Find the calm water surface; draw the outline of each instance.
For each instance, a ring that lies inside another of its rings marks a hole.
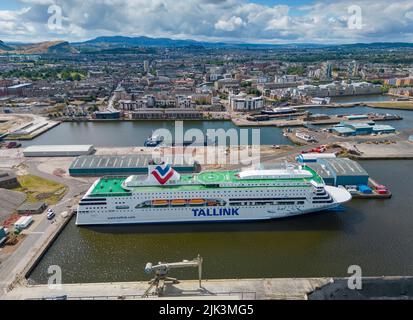
[[[24,142],[24,146],[31,145],[54,144],[91,144],[102,147],[112,147],[143,146],[146,138],[151,135],[153,131],[161,128],[170,130],[173,136],[175,133],[175,121],[103,121],[101,122],[67,122],[63,123],[33,140]],[[184,121],[184,130],[192,129],[198,129],[205,133],[210,129],[214,129],[235,130],[239,133],[240,128],[236,126],[230,121]],[[280,144],[292,144],[287,138],[282,135],[282,129],[274,127],[264,127],[260,129],[260,143],[265,145]],[[252,128],[245,128],[248,132],[248,144],[251,144],[252,138]]]
[[[124,226],[95,227],[91,228],[76,227],[72,220],[58,238],[32,273],[29,279],[38,283],[47,283],[47,266],[54,265],[62,266],[64,283],[145,280],[149,277],[142,271],[147,262],[170,261],[195,258],[198,253],[204,257],[204,278],[304,277],[333,276],[345,276],[349,265],[361,265],[364,276],[395,275],[413,275],[413,199],[411,189],[413,178],[412,161],[361,161],[362,166],[378,181],[390,187],[394,195],[391,200],[354,200],[347,205],[345,212],[322,213],[288,219],[257,223]],[[173,271],[172,275],[182,278],[196,278],[196,270]]]
[[[24,141],[23,146],[33,145],[54,144],[92,144],[99,147],[114,147],[143,146],[145,139],[152,134],[153,131],[160,128],[169,129],[174,136],[174,128],[175,122],[171,121],[104,121],[100,122],[69,122],[63,123],[38,137],[30,141]],[[365,114],[367,113],[398,114],[403,117],[403,121],[387,121],[379,123],[392,125],[398,130],[413,128],[413,111],[371,108],[367,107],[339,108],[321,108],[310,108],[310,111],[314,114],[320,113],[325,114]],[[242,128],[244,130],[248,130],[248,145],[252,140],[252,130],[256,129],[260,130],[260,142],[262,145],[285,144],[292,144],[289,139],[283,136],[281,128],[273,127],[259,127],[257,128]],[[184,121],[184,131],[192,128],[199,129],[206,134],[208,129],[223,129],[228,132],[231,128],[239,133],[240,127],[235,126],[231,121]]]

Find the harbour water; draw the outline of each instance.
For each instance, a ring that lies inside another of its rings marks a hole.
[[[195,258],[198,253],[204,258],[204,278],[308,277],[331,276],[346,276],[349,265],[358,265],[362,268],[363,276],[406,275],[413,273],[413,199],[410,186],[413,176],[410,160],[384,161],[365,161],[360,163],[376,180],[388,186],[395,196],[389,200],[352,200],[342,212],[325,212],[282,220],[254,223],[121,226],[75,227],[74,220],[70,222],[47,252],[30,276],[30,281],[34,283],[47,283],[47,269],[51,264],[62,267],[62,279],[64,283],[147,280],[148,276],[142,271],[147,262],[170,261]],[[178,278],[196,278],[196,270],[173,271]]]
[[[102,121],[100,122],[67,122],[63,123],[49,131],[32,140],[22,142],[23,146],[33,145],[54,144],[92,144],[99,147],[114,147],[143,146],[145,139],[152,134],[153,131],[160,128],[168,129],[174,134],[175,121]],[[320,113],[325,114],[367,114],[365,113],[397,114],[403,117],[404,121],[385,121],[384,123],[394,126],[398,130],[413,128],[413,112],[406,110],[381,109],[366,107],[338,108],[332,108],[320,107],[309,110],[314,114]],[[184,131],[192,128],[199,129],[205,133],[209,129],[237,130],[239,136],[240,130],[248,130],[248,143],[250,144],[252,140],[252,130],[258,128],[239,128],[230,121],[184,121]],[[275,127],[258,127],[260,131],[260,142],[262,145],[285,144],[291,144],[290,140],[282,135],[282,129]]]
[[[66,122],[45,133],[33,140],[24,142],[23,146],[31,145],[54,144],[92,144],[96,146],[105,147],[143,146],[146,138],[151,135],[154,130],[163,128],[170,130],[173,136],[175,133],[175,121],[102,121],[100,122]],[[189,129],[199,129],[205,133],[210,129],[236,130],[240,138],[240,128],[236,126],[230,121],[185,121],[183,127],[185,131]],[[274,127],[268,127],[264,128],[260,128],[260,143],[268,145],[277,144],[292,144],[289,140],[282,135],[282,129]],[[252,128],[242,130],[248,130],[248,144],[251,144],[252,138]]]

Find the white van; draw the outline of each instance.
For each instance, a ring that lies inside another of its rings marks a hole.
[[[33,217],[31,216],[25,216],[20,218],[14,223],[14,227],[20,229],[20,230],[25,229],[33,222]]]

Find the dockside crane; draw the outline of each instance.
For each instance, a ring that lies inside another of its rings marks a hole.
[[[168,277],[168,272],[172,269],[194,267],[198,267],[199,288],[202,288],[202,265],[203,259],[198,253],[198,257],[190,261],[188,260],[184,260],[180,262],[166,263],[159,262],[157,265],[154,265],[150,262],[147,263],[144,269],[145,273],[149,274],[153,273],[155,274],[154,278],[149,281],[149,287],[142,296],[143,298],[148,297],[151,291],[155,286],[155,295],[162,296],[164,292],[165,284],[167,283],[178,284],[179,280],[175,278]]]

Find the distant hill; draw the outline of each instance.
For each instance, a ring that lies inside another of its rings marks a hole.
[[[137,37],[115,36],[104,36],[86,41],[72,44],[73,46],[86,47],[90,46],[111,48],[118,47],[145,47],[149,46],[162,47],[198,46],[213,47],[234,47],[243,48],[247,47],[256,48],[283,48],[287,49],[300,48],[332,48],[336,47],[351,48],[376,48],[380,49],[393,48],[413,47],[413,43],[403,43],[399,42],[391,43],[366,43],[344,44],[321,44],[307,43],[273,44],[245,43],[225,42],[207,42],[192,40],[179,40],[167,38],[154,38],[142,36]]]
[[[134,37],[118,36],[104,36],[78,43],[73,43],[74,46],[87,47],[87,46],[102,47],[147,47],[151,46],[158,47],[174,47],[193,46],[216,47],[269,47],[283,47],[287,48],[302,47],[321,47],[325,45],[311,44],[255,44],[251,43],[221,42],[210,42],[182,39],[158,38],[154,38],[143,36]]]
[[[23,54],[61,54],[78,53],[78,51],[74,48],[67,42],[63,41],[47,41],[49,42],[44,42],[33,44],[19,46],[18,51]]]
[[[166,38],[152,38],[143,36],[135,37],[113,36],[106,37],[100,37],[77,44],[98,45],[103,45],[110,46],[119,45],[136,47],[137,46],[167,46],[171,47],[176,46],[180,46],[197,45],[203,43],[193,40],[177,40]]]
[[[15,50],[13,48],[7,45],[2,41],[0,39],[0,52],[3,52]]]
[[[0,53],[33,54],[78,54],[76,53],[95,54],[101,53],[110,54],[128,54],[141,53],[150,54],[158,47],[187,47],[195,50],[205,48],[229,48],[252,49],[283,49],[287,50],[300,49],[308,49],[345,50],[355,50],[374,49],[379,50],[396,49],[413,48],[413,43],[405,43],[401,42],[389,43],[382,42],[378,43],[333,44],[294,43],[284,44],[269,44],[218,42],[207,42],[183,39],[158,38],[154,38],[143,36],[134,37],[120,36],[104,36],[81,42],[70,43],[65,41],[50,41],[30,44],[14,43],[5,43],[0,40]]]
[[[346,47],[363,48],[378,48],[382,49],[389,48],[402,48],[404,47],[411,48],[413,47],[413,43],[397,42],[378,42],[374,43],[361,43],[349,44],[339,45],[342,46]]]
[[[0,49],[4,52],[8,52],[12,51],[15,54],[75,54],[80,52],[70,45],[69,42],[63,41],[50,41],[38,43],[28,44],[20,44],[6,45],[0,41]],[[2,45],[10,49],[3,49]]]

